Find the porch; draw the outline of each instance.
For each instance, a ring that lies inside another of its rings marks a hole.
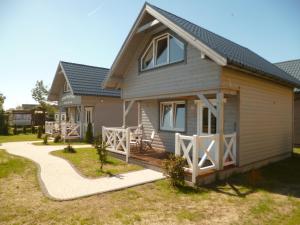
[[[112,127],[103,127],[103,139],[108,145],[108,150],[118,154],[124,155],[127,161],[135,155],[133,152],[134,145],[130,145],[133,134],[136,133],[137,127],[126,127],[126,115],[130,110],[131,105],[137,102],[139,110],[138,111],[139,131],[145,139],[149,139],[151,132],[155,131],[155,137],[152,144],[154,150],[159,151],[172,152],[185,158],[186,162],[185,170],[192,176],[192,182],[195,183],[198,175],[202,175],[234,166],[238,164],[237,157],[238,115],[238,92],[234,91],[223,91],[214,91],[173,96],[162,96],[155,99],[149,99],[149,98],[132,100],[124,102],[123,127],[114,128]],[[138,153],[141,156],[147,156],[147,151]],[[150,158],[144,157],[144,159],[154,161]],[[155,153],[151,157],[156,158]]]

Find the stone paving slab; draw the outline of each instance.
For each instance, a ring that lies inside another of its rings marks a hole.
[[[147,169],[121,174],[111,177],[105,177],[92,179],[81,176],[66,160],[49,154],[50,152],[64,148],[66,146],[40,146],[32,145],[31,142],[13,142],[2,144],[1,148],[3,148],[9,153],[27,158],[33,161],[39,165],[39,178],[42,189],[47,196],[56,200],[69,200],[95,194],[118,190],[158,180],[165,178],[163,174],[153,170]],[[90,145],[78,145],[79,148],[90,147]]]

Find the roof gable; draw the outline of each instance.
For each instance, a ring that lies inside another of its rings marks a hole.
[[[49,95],[49,100],[53,100],[58,98],[58,92],[56,86],[63,81],[61,77],[63,75],[70,88],[73,95],[87,96],[101,96],[116,97],[120,97],[120,90],[104,89],[100,86],[104,79],[105,80],[109,70],[105,68],[86,65],[74,63],[60,61]]]
[[[275,63],[275,65],[279,67],[279,68],[283,70],[295,78],[300,81],[300,59],[295,59],[297,60],[292,60],[281,62]],[[300,92],[300,89],[296,89],[296,92]]]
[[[261,75],[271,79],[280,81],[292,86],[300,86],[300,81],[290,76],[285,72],[252,51],[233,42],[201,27],[175,15],[150,4],[146,3],[140,13],[136,21],[124,43],[112,66],[107,79],[104,84],[106,86],[110,86],[108,81],[113,80],[114,73],[123,54],[137,29],[142,16],[147,12],[163,24],[175,32],[206,55],[208,56],[214,61],[220,65],[224,66],[229,65],[241,68]]]

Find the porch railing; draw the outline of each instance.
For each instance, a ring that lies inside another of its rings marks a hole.
[[[48,134],[52,135],[58,132],[59,132],[59,124],[57,122],[51,121],[46,121],[45,124],[45,133]]]
[[[61,133],[62,137],[64,140],[71,139],[76,139],[81,137],[81,128],[80,124],[67,122],[63,122],[62,124],[61,122]]]
[[[102,135],[103,139],[102,140],[108,145],[107,149],[112,152],[118,153],[126,156],[127,163],[130,156],[130,138],[132,133],[140,127],[130,127],[126,128],[120,127],[104,127],[103,125],[102,130]]]
[[[192,182],[196,184],[196,179],[199,174],[206,173],[214,169],[219,169],[219,134],[208,135],[202,136],[197,135],[189,136],[181,135],[178,133],[176,133],[175,138],[175,155],[182,156],[186,159],[187,163],[185,170],[189,171],[192,175]],[[232,133],[234,134],[223,135],[224,145],[224,150],[223,165],[225,166],[237,163],[236,162],[236,133]]]

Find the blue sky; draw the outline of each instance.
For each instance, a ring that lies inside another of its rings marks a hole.
[[[145,1],[140,0],[91,0],[87,1],[81,0],[53,0],[49,1],[29,0],[0,0],[0,90],[7,98],[5,105],[6,109],[25,103],[33,103],[31,96],[31,90],[37,80],[43,80],[50,86],[59,61],[60,60],[105,67],[110,67],[139,12]],[[184,18],[242,45],[249,48],[268,60],[274,62],[300,58],[300,0],[253,0],[249,1],[237,0],[224,1],[220,0],[166,0],[148,0],[153,4]]]

